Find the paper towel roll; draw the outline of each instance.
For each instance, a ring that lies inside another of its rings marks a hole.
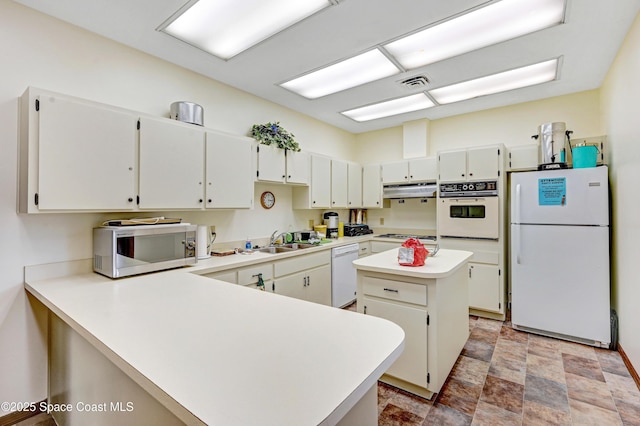
[[[205,259],[210,257],[210,227],[206,225],[198,225],[197,230],[197,240],[196,253],[197,259]]]

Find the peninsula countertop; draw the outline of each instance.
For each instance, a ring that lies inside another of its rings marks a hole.
[[[247,288],[196,275],[185,268],[117,280],[111,280],[91,272],[45,279],[40,272],[24,279],[26,289],[107,357],[112,362],[186,423],[201,424],[290,424],[303,425],[334,424],[352,408],[402,352],[404,345],[404,332],[396,324],[382,319]]]
[[[353,261],[353,265],[359,270],[392,274],[425,279],[436,278],[443,278],[452,274],[465,264],[466,262],[473,254],[472,252],[459,250],[441,249],[432,257],[427,257],[425,261],[425,265],[416,267],[398,265],[398,249],[396,248],[358,259]]]

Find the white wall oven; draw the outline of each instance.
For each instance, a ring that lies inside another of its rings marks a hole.
[[[498,240],[500,228],[500,207],[498,195],[498,181],[474,182],[444,183],[440,185],[437,216],[439,235],[445,238],[461,238]]]

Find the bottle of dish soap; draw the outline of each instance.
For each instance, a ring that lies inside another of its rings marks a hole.
[[[250,250],[252,249],[252,245],[251,240],[247,237],[245,244],[245,250]]]

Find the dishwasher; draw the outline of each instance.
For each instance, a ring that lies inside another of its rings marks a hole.
[[[337,247],[332,249],[331,268],[332,306],[341,308],[354,302],[356,298],[356,292],[357,274],[352,262],[358,258],[359,245],[356,243]]]

